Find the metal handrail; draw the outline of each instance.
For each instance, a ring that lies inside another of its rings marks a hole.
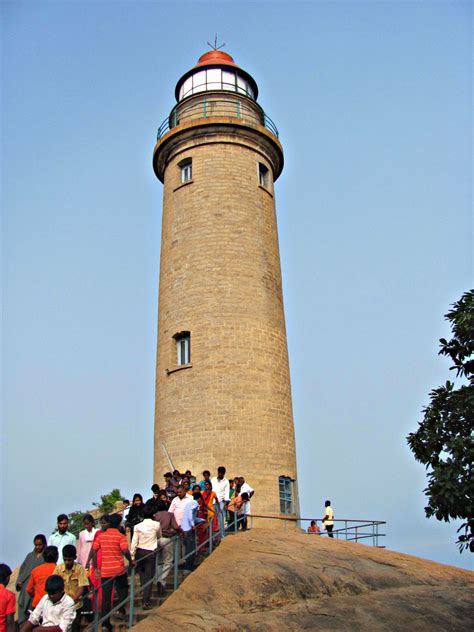
[[[232,525],[234,529],[223,531],[220,529],[214,533],[212,529],[212,520],[208,522],[208,526],[209,536],[199,545],[197,541],[197,531],[194,530],[195,545],[191,552],[183,556],[181,553],[181,538],[177,536],[172,537],[174,551],[173,560],[173,590],[176,590],[179,584],[179,568],[180,564],[190,557],[197,554],[200,550],[207,546],[208,555],[212,554],[216,543],[226,534],[238,531],[239,519],[235,513]],[[96,606],[94,612],[94,621],[91,626],[87,628],[87,632],[97,632],[99,626],[113,614],[120,610],[129,604],[128,622],[127,626],[129,629],[133,626],[133,622],[135,611],[135,587],[136,565],[132,565],[130,573],[130,590],[126,599],[112,607],[108,613],[102,617],[99,617],[98,600],[98,595],[104,585],[115,580],[115,576],[107,579],[102,585],[88,592],[89,597],[95,596]],[[139,587],[142,591],[154,582],[158,581],[160,577],[158,573],[158,557],[157,553],[159,548],[140,558],[140,561],[144,560],[155,555],[155,574],[149,581]],[[219,514],[223,513],[216,509]]]
[[[340,529],[335,529],[330,533],[326,531],[320,531],[317,533],[309,533],[306,535],[317,535],[325,537],[331,537],[348,541],[358,542],[364,539],[372,538],[372,545],[379,548],[386,548],[379,544],[379,538],[387,535],[379,531],[379,526],[387,523],[381,520],[349,519],[345,518],[343,519],[334,519],[333,522],[343,524]],[[288,515],[289,516],[276,515],[272,516],[266,515],[253,514],[252,518],[276,520],[284,522],[284,529],[288,530],[288,524],[292,523],[296,526],[303,522],[310,522],[314,520],[316,524],[322,523],[322,519],[304,518]],[[368,533],[361,531],[363,529],[371,529]]]
[[[279,136],[278,130],[275,124],[269,116],[258,105],[256,109],[251,107],[243,100],[237,98],[233,99],[225,99],[204,97],[187,105],[179,103],[175,106],[168,117],[165,119],[158,129],[157,134],[157,140],[160,140],[166,133],[180,124],[188,120],[207,119],[214,117],[226,117],[252,121],[256,120],[278,138]]]
[[[174,552],[173,557],[173,590],[177,590],[179,583],[179,566],[190,557],[196,555],[202,548],[207,547],[207,554],[211,555],[215,547],[226,535],[237,532],[244,516],[238,516],[236,511],[224,530],[223,512],[215,506],[219,521],[219,529],[213,533],[212,519],[207,523],[208,537],[198,545],[197,538],[197,531],[194,529],[194,548],[187,554],[182,556],[181,545],[181,538],[175,535],[172,539]],[[335,523],[344,523],[344,527],[332,530],[332,535],[338,539],[342,537],[347,541],[357,542],[371,538],[373,546],[379,547],[378,538],[386,535],[379,532],[379,526],[387,523],[385,521],[357,519],[334,519]],[[129,630],[134,624],[136,588],[135,579],[137,570],[134,564],[130,572],[130,590],[126,599],[112,607],[110,611],[103,617],[99,617],[98,598],[99,591],[109,582],[114,581],[115,577],[108,579],[100,586],[89,592],[89,596],[96,596],[95,602],[94,621],[86,632],[97,632],[99,626],[113,614],[129,605],[128,619],[127,626]],[[303,518],[291,516],[253,514],[246,516],[250,522],[250,528],[253,528],[253,519],[279,520],[295,524],[315,520],[316,524],[322,519]],[[161,578],[158,573],[159,558],[158,554],[159,548],[140,559],[141,561],[155,555],[155,574],[148,582],[140,586],[140,592]],[[372,528],[372,532],[367,534],[358,530]],[[327,536],[330,534],[322,532],[314,535]]]

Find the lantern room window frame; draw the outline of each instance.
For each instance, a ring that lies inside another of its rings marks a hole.
[[[239,93],[255,100],[255,94],[248,80],[242,76],[239,72],[231,68],[209,68],[198,70],[185,79],[179,90],[179,101],[201,92],[212,91],[226,91]]]

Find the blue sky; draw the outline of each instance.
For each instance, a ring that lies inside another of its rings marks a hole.
[[[84,509],[115,486],[128,495],[150,489],[152,466],[154,379],[162,188],[152,172],[151,159],[156,130],[174,104],[174,84],[194,64],[217,34],[237,63],[256,78],[260,103],[278,126],[285,151],[285,169],[275,185],[291,373],[302,515],[321,518],[323,501],[331,497],[337,517],[387,519],[387,547],[472,569],[472,557],[460,556],[454,544],[455,527],[424,518],[425,469],[414,461],[406,445],[406,433],[415,430],[430,390],[452,377],[447,360],[437,357],[438,339],[450,333],[442,316],[472,283],[472,124],[471,3],[465,2],[46,2],[2,2],[2,526],[2,560],[14,565],[25,555],[36,532],[51,532],[58,512]]]

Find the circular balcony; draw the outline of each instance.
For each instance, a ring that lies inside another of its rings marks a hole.
[[[279,137],[278,130],[276,126],[259,105],[246,99],[232,98],[222,98],[218,96],[207,95],[198,98],[194,97],[187,102],[180,102],[174,107],[169,116],[163,122],[158,129],[157,136],[158,141],[168,132],[172,129],[183,123],[201,119],[207,119],[213,117],[225,117],[239,119],[252,125],[258,124],[261,125],[271,132],[277,138]]]

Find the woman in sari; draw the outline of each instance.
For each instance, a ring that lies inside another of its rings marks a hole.
[[[242,497],[238,494],[234,494],[227,508],[228,514],[228,522],[227,531],[237,531],[239,523],[240,518],[239,517],[244,501]]]
[[[31,598],[26,589],[32,570],[38,566],[44,563],[43,555],[43,551],[47,543],[46,538],[43,534],[39,534],[34,537],[34,550],[27,555],[20,568],[15,589],[20,593],[18,597],[18,622],[20,625],[27,620],[29,616],[27,612],[31,605]]]
[[[218,531],[219,529],[217,511],[218,505],[218,501],[216,493],[212,489],[212,485],[211,481],[205,481],[205,489],[202,493],[203,498],[207,506],[207,518],[209,525],[212,529],[213,533]]]
[[[196,526],[197,536],[197,544],[199,545],[203,544],[206,540],[208,536],[208,532],[207,528],[208,522],[208,508],[206,503],[204,499],[204,493],[201,493],[199,488],[197,490],[201,495],[201,498],[197,499],[198,504],[197,517],[202,519],[204,521]],[[203,547],[200,551],[204,551],[207,547]],[[196,485],[195,487],[197,488],[200,486]]]

